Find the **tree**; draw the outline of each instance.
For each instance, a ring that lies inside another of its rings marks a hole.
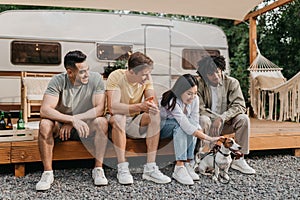
[[[300,0],[296,0],[279,8],[271,11],[263,15],[258,18],[258,44],[263,55],[278,66],[283,68],[282,74],[288,79],[292,78],[296,73],[300,71],[300,53],[299,49],[300,45],[300,40],[299,36],[300,28]]]

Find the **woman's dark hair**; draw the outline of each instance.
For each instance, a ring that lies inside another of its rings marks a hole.
[[[193,75],[189,74],[185,74],[181,76],[177,79],[177,80],[172,88],[164,93],[163,93],[161,102],[161,106],[166,107],[167,105],[167,109],[172,111],[174,108],[176,103],[176,99],[181,97],[182,94],[189,89],[195,86],[198,86],[198,81]]]
[[[74,50],[76,51],[71,51],[66,54],[64,58],[64,65],[67,70],[69,68],[76,69],[76,65],[74,64],[79,63],[81,63],[85,61],[87,56],[85,54],[78,50]]]
[[[225,71],[226,67],[225,58],[222,56],[205,56],[207,57],[203,57],[197,64],[198,66],[197,73],[205,80],[207,80],[207,74],[211,74],[217,71],[217,67],[218,68],[222,71]]]

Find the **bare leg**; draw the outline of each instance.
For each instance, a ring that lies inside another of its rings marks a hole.
[[[125,156],[126,144],[126,135],[125,131],[126,117],[125,115],[115,115],[110,118],[110,121],[109,121],[112,127],[112,140],[114,144],[115,151],[117,155],[118,163],[121,163],[126,162]]]
[[[146,126],[148,125],[146,141],[147,147],[147,163],[150,163],[155,162],[156,158],[157,151],[159,142],[160,134],[160,114],[158,113],[155,115],[144,113],[141,120],[141,126]]]
[[[179,160],[177,160],[176,163],[177,166],[184,166],[185,161]]]
[[[42,119],[40,122],[39,131],[38,142],[41,159],[43,163],[44,169],[44,171],[48,171],[52,170],[52,163],[53,151],[54,143],[53,130],[55,125],[53,121],[46,119]]]
[[[93,125],[96,131],[94,139],[95,155],[95,167],[102,167],[103,165],[103,161],[105,153],[107,142],[107,137],[108,125],[107,120],[103,117],[99,117],[95,119]]]

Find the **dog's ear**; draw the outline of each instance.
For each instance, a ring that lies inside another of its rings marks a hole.
[[[223,144],[225,142],[226,138],[225,137],[221,137],[217,142],[216,144],[219,146],[221,146],[221,144]]]

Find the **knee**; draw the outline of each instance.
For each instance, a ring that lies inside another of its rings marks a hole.
[[[50,137],[50,136],[52,137],[54,125],[54,122],[48,119],[41,119],[39,126],[39,138],[44,139],[46,139]]]
[[[155,115],[147,113],[143,113],[142,116],[141,121],[141,125],[143,126],[147,126],[151,123],[154,126],[160,126],[161,121],[160,114],[155,114]]]
[[[211,124],[212,123],[210,118],[209,117],[205,115],[201,115],[199,118],[199,123],[202,128],[205,132],[206,129],[208,132],[209,128],[210,130]]]
[[[108,129],[108,122],[106,118],[104,117],[100,117],[96,118],[93,122],[93,125],[98,129],[99,129],[106,135],[107,135]]]
[[[113,130],[125,130],[126,122],[126,116],[124,115],[119,115],[118,114],[111,116],[111,118],[109,120],[109,122]]]
[[[209,124],[211,124],[211,120],[208,116],[204,115],[201,115],[199,118],[200,124],[206,125],[205,124],[211,125]]]
[[[242,127],[249,127],[250,121],[250,120],[248,116],[249,115],[244,114],[240,114],[236,117],[237,119],[237,128]]]
[[[175,138],[180,137],[182,140],[183,136],[185,138],[187,136],[188,136],[183,130],[180,126],[176,126],[173,130],[174,139]]]

